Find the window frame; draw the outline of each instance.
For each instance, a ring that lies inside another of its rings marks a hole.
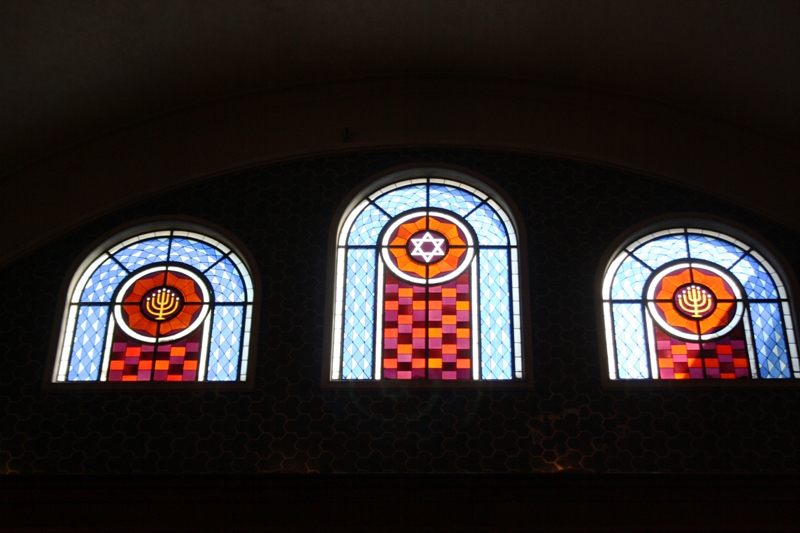
[[[254,389],[255,381],[261,301],[261,277],[254,257],[237,237],[222,227],[202,219],[177,215],[168,215],[135,220],[106,232],[83,249],[69,267],[59,290],[57,308],[51,335],[42,388],[49,392],[156,390],[183,391],[235,390]],[[252,302],[243,303],[252,307],[249,321],[250,331],[242,334],[249,336],[247,351],[248,368],[245,380],[226,381],[56,381],[60,354],[66,341],[65,334],[69,319],[70,298],[89,267],[101,256],[115,246],[137,236],[158,231],[189,231],[213,238],[231,250],[249,271],[252,288]]]
[[[752,229],[726,218],[703,213],[681,212],[654,217],[636,224],[618,235],[606,249],[598,265],[595,278],[595,307],[598,336],[598,356],[600,360],[601,383],[604,388],[614,389],[671,388],[726,388],[795,387],[800,386],[800,378],[793,375],[789,378],[727,379],[663,379],[659,378],[633,379],[611,379],[609,344],[615,341],[608,338],[603,291],[607,273],[621,252],[638,240],[660,231],[677,229],[694,228],[717,232],[740,241],[762,256],[774,270],[783,283],[790,314],[794,328],[796,348],[800,352],[800,339],[797,335],[797,304],[794,296],[799,293],[797,279],[787,260],[771,242]]]
[[[361,182],[345,197],[333,215],[328,238],[328,259],[327,264],[325,321],[322,364],[321,386],[326,389],[418,389],[422,390],[461,389],[505,389],[528,388],[533,385],[532,356],[532,338],[529,302],[529,279],[528,240],[522,215],[510,196],[488,178],[464,167],[439,163],[422,162],[402,165],[384,170]],[[453,180],[477,189],[491,198],[503,209],[513,225],[517,240],[520,325],[522,378],[502,380],[440,380],[418,379],[399,380],[391,379],[331,379],[334,342],[334,319],[336,315],[336,290],[340,266],[337,260],[338,243],[344,226],[351,212],[367,197],[385,187],[397,182],[428,177]]]

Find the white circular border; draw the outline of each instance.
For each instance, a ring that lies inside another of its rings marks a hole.
[[[742,295],[737,284],[731,275],[717,267],[703,263],[685,262],[672,265],[657,273],[650,281],[646,296],[650,316],[667,332],[683,340],[708,341],[724,336],[737,326],[743,314],[744,306],[742,300]],[[655,289],[659,282],[670,273],[685,268],[696,268],[710,271],[724,279],[732,289],[736,300],[735,314],[727,326],[716,332],[709,334],[689,334],[680,331],[670,325],[659,315],[654,297]]]
[[[459,220],[445,213],[434,211],[417,211],[406,215],[402,215],[391,224],[384,233],[381,252],[384,262],[393,273],[402,279],[411,283],[422,285],[431,284],[440,284],[454,279],[464,271],[471,263],[474,256],[474,244],[471,233],[467,227]],[[465,236],[467,241],[467,253],[466,257],[456,269],[446,275],[432,279],[416,278],[399,269],[392,261],[389,250],[389,238],[400,225],[412,219],[421,217],[422,216],[431,216],[444,219],[451,222],[459,228]]]
[[[209,311],[209,294],[205,283],[192,271],[173,265],[164,265],[147,269],[129,278],[123,285],[119,291],[116,300],[114,308],[114,314],[117,323],[126,334],[137,340],[145,342],[167,342],[176,340],[185,337],[198,328],[205,318]],[[132,330],[125,322],[122,316],[122,301],[123,297],[133,283],[145,276],[160,271],[172,271],[179,272],[193,279],[200,288],[204,303],[201,304],[201,312],[192,325],[176,334],[158,338],[140,334]]]

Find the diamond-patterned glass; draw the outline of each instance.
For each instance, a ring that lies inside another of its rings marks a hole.
[[[242,326],[244,319],[244,306],[215,306],[208,360],[208,368],[206,380],[211,381],[238,381],[238,372]]]
[[[475,208],[482,200],[467,191],[450,186],[433,184],[430,187],[430,207],[448,210],[456,213],[463,217]]]
[[[481,379],[511,379],[513,354],[512,345],[512,323],[510,301],[510,288],[507,250],[481,250],[479,259],[480,317]]]
[[[689,251],[692,258],[705,260],[716,264],[727,269],[739,259],[745,251],[730,243],[717,238],[704,235],[688,234]]]
[[[647,345],[645,339],[643,312],[641,304],[619,303],[612,306],[618,375],[620,379],[644,379],[649,377],[647,366]]]
[[[91,276],[86,285],[80,299],[81,302],[110,302],[113,294],[120,282],[127,276],[128,272],[124,269],[115,261],[111,258],[107,258],[94,272]]]
[[[169,260],[175,262],[187,264],[201,271],[204,271],[221,258],[224,254],[215,248],[205,243],[192,239],[177,237],[172,240]]]
[[[344,328],[342,358],[342,379],[373,379],[374,329],[376,282],[375,249],[354,249],[348,251],[347,257],[344,314]]]
[[[686,244],[686,239],[684,234],[674,234],[655,239],[644,244],[638,248],[633,252],[636,256],[651,268],[655,269],[668,262],[673,260],[687,258],[688,256]]]
[[[744,257],[729,270],[742,284],[749,299],[771,299],[778,298],[778,294],[771,276],[769,275],[755,258],[748,254]]]
[[[206,271],[205,274],[211,285],[214,291],[215,302],[244,302],[246,297],[244,282],[234,264],[227,257]]]
[[[368,204],[364,209],[357,217],[353,224],[349,234],[347,243],[350,245],[373,245],[377,244],[377,240],[380,232],[383,227],[390,219],[379,209],[372,204]]]
[[[611,298],[616,300],[625,299],[642,299],[644,292],[644,286],[647,279],[652,271],[632,256],[628,256],[620,265],[614,278],[611,289]]]
[[[752,303],[750,307],[752,326],[752,333],[756,346],[758,356],[759,370],[761,378],[789,378],[791,375],[782,321],[782,316],[778,303]]]
[[[105,333],[108,321],[109,310],[107,306],[81,306],[78,312],[67,379],[71,381],[92,381],[97,380],[101,364]]]
[[[132,244],[114,254],[117,260],[128,270],[132,271],[151,263],[165,261],[167,260],[169,238],[164,237],[143,240]]]
[[[466,219],[471,225],[477,235],[479,245],[506,245],[508,242],[505,226],[500,218],[489,205],[484,204],[477,209],[470,215]]]
[[[426,185],[422,184],[399,188],[388,192],[376,199],[375,203],[393,217],[405,211],[416,208],[426,207],[427,201],[427,196]]]

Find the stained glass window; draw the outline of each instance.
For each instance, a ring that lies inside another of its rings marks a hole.
[[[369,193],[344,214],[336,244],[336,265],[330,374],[331,381],[366,380],[428,380],[443,381],[520,380],[524,379],[520,293],[519,230],[498,197],[472,179],[450,172],[440,176],[413,177],[414,172],[406,172]]]
[[[176,229],[179,225],[153,231],[152,226],[131,231],[112,239],[89,255],[73,277],[69,290],[52,380],[57,383],[68,382],[241,382],[247,380],[254,298],[254,289],[249,269],[240,255],[215,232]]]
[[[626,245],[610,262],[603,281],[602,292],[609,375],[612,380],[747,380],[800,378],[800,368],[789,295],[785,282],[759,247],[719,231],[698,228],[691,224],[653,232]]]

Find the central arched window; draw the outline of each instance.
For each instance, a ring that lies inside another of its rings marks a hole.
[[[342,216],[336,237],[334,306],[329,378],[333,380],[445,380],[449,381],[516,380],[524,379],[520,274],[520,230],[501,197],[479,181],[462,173],[438,169],[417,169],[398,172],[367,189]]]

